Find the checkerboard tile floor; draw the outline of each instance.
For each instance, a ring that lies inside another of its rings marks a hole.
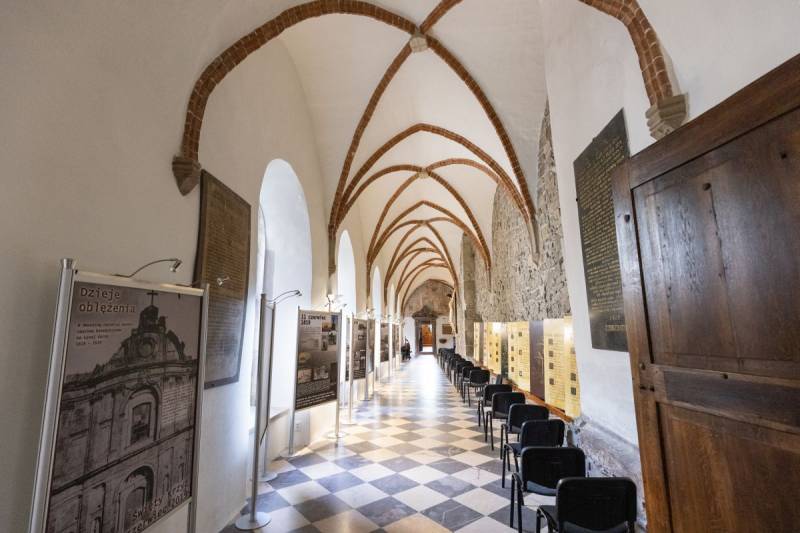
[[[501,488],[499,451],[484,443],[482,428],[477,427],[475,406],[467,408],[432,356],[425,354],[409,361],[385,383],[379,383],[372,399],[354,406],[354,425],[342,425],[348,435],[339,441],[325,440],[312,444],[293,457],[274,461],[269,469],[279,473],[277,479],[261,485],[256,509],[270,514],[273,520],[261,532],[333,533],[408,532],[419,533],[453,531],[476,533],[515,531],[507,527],[509,514],[509,487]],[[533,531],[535,506],[553,502],[552,498],[526,495],[523,522],[526,531]],[[237,529],[230,524],[221,533],[234,533]],[[498,423],[495,429],[495,443],[499,443]]]

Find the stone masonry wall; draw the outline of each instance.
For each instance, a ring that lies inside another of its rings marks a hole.
[[[561,224],[558,190],[550,129],[549,108],[546,108],[542,123],[539,150],[539,169],[536,189],[537,221],[541,246],[539,254],[535,258],[525,221],[506,192],[498,187],[494,197],[492,228],[492,267],[491,277],[479,257],[471,254],[475,291],[475,315],[484,321],[502,321],[529,320],[560,317],[570,313],[570,309],[563,263],[562,246],[563,236]],[[462,249],[472,245],[465,238],[462,242]],[[470,259],[470,255],[462,253],[462,261]],[[464,303],[468,304],[469,294],[464,294]],[[471,334],[471,327],[463,329],[467,335]],[[462,275],[466,270],[462,264]],[[463,287],[469,293],[469,286]]]

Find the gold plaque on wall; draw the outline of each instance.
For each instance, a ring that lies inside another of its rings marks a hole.
[[[565,381],[565,413],[569,416],[574,418],[580,416],[581,411],[580,400],[580,388],[578,376],[577,362],[574,341],[572,318],[568,316],[564,318],[564,356],[566,360],[564,367],[566,371]]]
[[[564,351],[564,319],[545,319],[544,324],[545,382],[545,402],[561,409],[565,408],[565,377],[566,373]]]
[[[530,339],[529,324],[527,321],[507,323],[508,339],[508,371],[510,380],[520,389],[531,393],[530,387],[531,381],[530,375],[531,369]]]

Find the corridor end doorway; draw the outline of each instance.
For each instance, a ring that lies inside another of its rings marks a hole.
[[[433,331],[433,324],[430,322],[421,322],[419,328],[419,334],[418,336],[420,349],[420,353],[433,353],[434,338]]]

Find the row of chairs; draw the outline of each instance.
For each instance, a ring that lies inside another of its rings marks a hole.
[[[514,470],[511,474],[509,526],[514,527],[515,517],[518,531],[522,533],[522,510],[525,494],[555,496],[555,505],[541,505],[536,510],[536,531],[539,532],[543,520],[549,532],[578,533],[610,533],[633,532],[637,515],[635,483],[627,478],[587,478],[585,468],[585,454],[580,448],[563,446],[566,427],[561,419],[551,419],[547,407],[527,403],[524,394],[513,391],[510,385],[501,383],[501,378],[490,384],[490,371],[478,368],[451,349],[439,350],[439,363],[461,395],[463,401],[470,405],[473,395],[477,401],[478,427],[484,426],[484,439],[495,450],[493,426],[495,420],[500,420],[500,458],[502,462],[501,486],[505,487],[506,471],[511,471],[511,457],[514,462]],[[510,440],[511,435],[516,435],[516,443]]]

